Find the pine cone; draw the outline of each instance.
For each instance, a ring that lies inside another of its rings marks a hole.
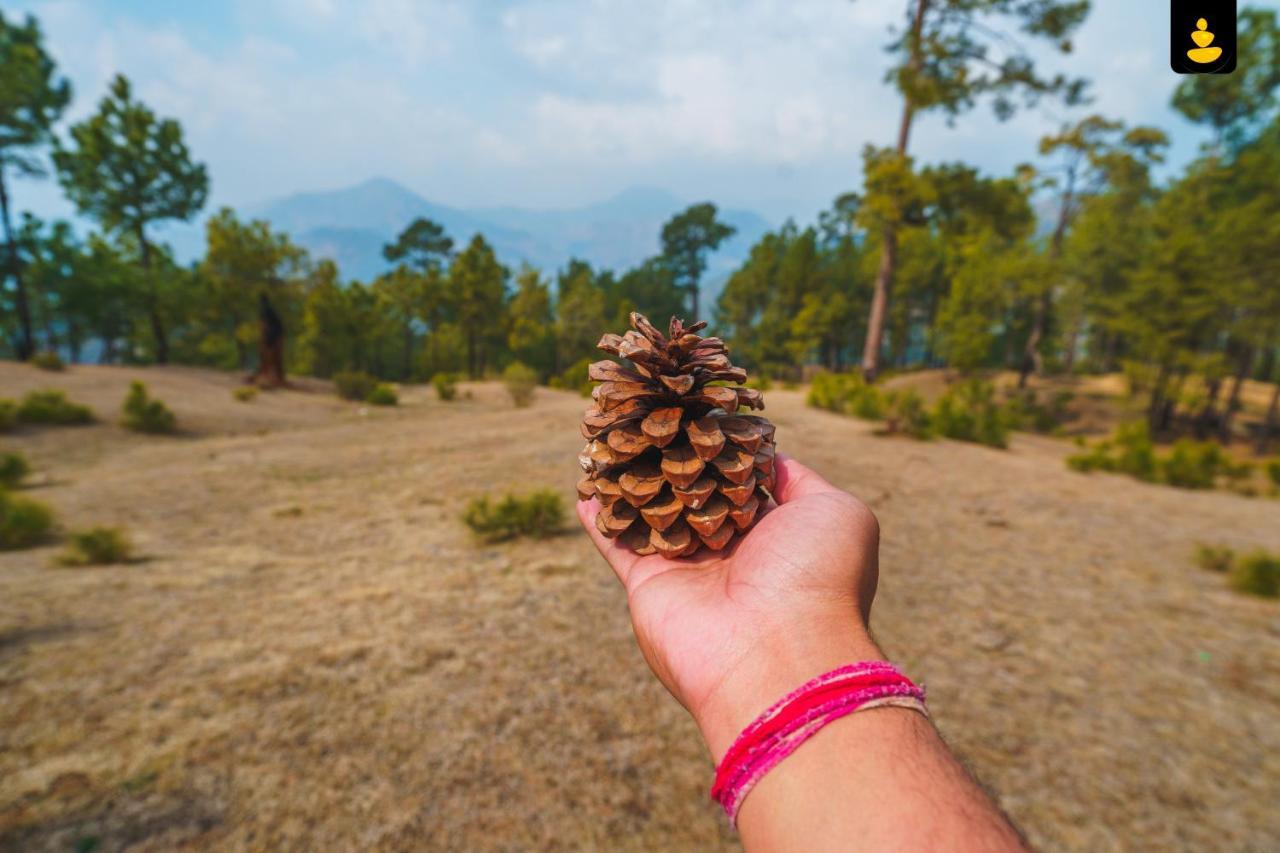
[[[592,392],[594,404],[585,414],[581,432],[589,440],[578,460],[587,475],[577,485],[581,501],[597,496],[602,506],[595,521],[600,532],[640,554],[660,553],[668,557],[690,556],[703,545],[718,552],[752,524],[774,489],[774,426],[762,416],[736,414],[740,408],[764,409],[762,393],[753,389],[707,384],[716,381],[744,383],[747,373],[729,362],[723,340],[695,334],[707,325],[702,321],[685,328],[682,321],[672,317],[667,338],[642,315],[631,313],[632,330],[623,335],[605,334],[597,348],[630,361],[631,368],[607,359],[591,364],[588,377],[601,383]]]

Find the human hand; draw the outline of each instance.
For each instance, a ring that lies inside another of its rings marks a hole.
[[[693,714],[717,762],[743,727],[775,701],[813,677],[848,662],[882,658],[866,629],[878,578],[878,524],[869,507],[793,459],[778,456],[776,501],[747,533],[722,552],[699,551],[694,558],[673,560],[659,554],[640,556],[600,534],[593,521],[601,506],[595,499],[577,504],[579,519],[626,588],[635,636],[647,663],[669,691]]]

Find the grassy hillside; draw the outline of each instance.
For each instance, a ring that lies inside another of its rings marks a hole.
[[[707,795],[712,769],[691,721],[649,674],[632,640],[622,589],[576,529],[546,541],[478,545],[459,518],[468,497],[551,485],[572,500],[581,397],[539,388],[533,408],[515,411],[498,384],[462,385],[472,398],[444,405],[429,388],[407,387],[395,409],[341,403],[322,383],[234,402],[235,376],[194,370],[73,367],[61,375],[0,363],[0,398],[53,386],[94,407],[102,421],[93,427],[24,429],[0,439],[28,456],[35,471],[26,494],[52,505],[64,526],[117,525],[129,530],[142,561],[119,567],[75,569],[51,566],[58,544],[0,556],[0,849],[67,849],[97,838],[100,849],[168,850],[183,844],[252,849],[731,849],[735,842]],[[920,443],[873,436],[873,424],[805,408],[801,391],[765,394],[781,447],[872,504],[883,524],[882,586],[873,623],[887,651],[928,688],[935,721],[1041,849],[1274,849],[1280,845],[1280,661],[1280,607],[1235,593],[1191,561],[1196,542],[1280,550],[1280,503],[1217,492],[1194,493],[1066,470],[1067,441],[1018,434],[1007,452],[944,441]],[[177,413],[180,435],[143,437],[114,425],[130,380],[140,378]]]

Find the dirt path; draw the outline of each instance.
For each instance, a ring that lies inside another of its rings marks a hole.
[[[142,376],[193,433],[172,439],[133,436],[110,424],[7,436],[38,468],[31,495],[54,506],[65,525],[121,524],[133,534],[145,563],[82,571],[50,568],[54,547],[0,555],[0,849],[64,849],[92,837],[105,849],[168,850],[180,845],[268,849],[704,849],[734,846],[706,795],[711,769],[691,722],[648,674],[630,635],[622,592],[584,537],[573,532],[545,542],[479,547],[457,519],[467,496],[552,485],[571,498],[581,398],[540,389],[533,409],[514,413],[497,385],[472,385],[473,399],[441,405],[427,389],[409,389],[399,410],[363,409],[316,391],[269,394],[248,405],[230,400],[235,378],[203,371],[77,368],[60,375],[0,363],[0,398],[55,385],[113,420],[130,377]],[[860,422],[804,408],[797,392],[767,394],[781,446],[871,503],[884,525],[883,581],[874,625],[891,654],[928,685],[935,719],[1039,847],[1046,849],[1277,849],[1280,838],[1280,605],[1235,595],[1190,562],[1197,541],[1280,550],[1280,502],[1182,491],[1066,471],[1064,443],[1020,436],[1009,453],[947,442],[919,443],[879,438]]]

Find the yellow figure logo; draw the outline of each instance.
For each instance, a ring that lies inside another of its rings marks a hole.
[[[1194,62],[1201,64],[1206,64],[1217,60],[1223,52],[1221,47],[1210,47],[1215,37],[1213,33],[1207,30],[1208,25],[1206,19],[1199,18],[1196,25],[1197,29],[1190,34],[1197,47],[1187,51],[1188,57]]]

